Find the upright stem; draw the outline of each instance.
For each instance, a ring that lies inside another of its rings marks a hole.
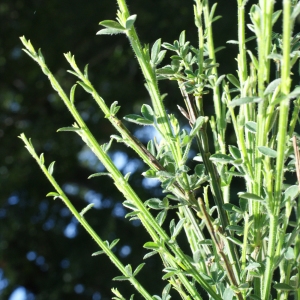
[[[275,177],[274,200],[271,207],[272,211],[270,218],[270,225],[269,240],[264,280],[263,293],[263,299],[267,300],[269,297],[273,273],[274,259],[274,255],[276,248],[276,244],[278,232],[277,228],[278,224],[280,208],[282,193],[284,169],[285,153],[287,141],[287,133],[288,115],[290,102],[287,96],[289,94],[291,82],[290,75],[290,51],[291,25],[290,17],[291,11],[291,0],[283,0],[283,55],[281,73],[281,93],[287,97],[280,103],[278,131],[278,137],[276,167]]]
[[[155,113],[158,118],[158,125],[166,140],[169,146],[175,160],[178,166],[181,160],[181,153],[179,153],[176,144],[169,120],[164,106],[162,100],[158,87],[156,76],[154,71],[150,63],[149,58],[142,47],[134,27],[126,31],[128,37],[135,54],[140,65],[145,78],[147,87],[153,104],[153,108]],[[129,12],[125,0],[117,0],[120,10],[125,19],[129,17]]]

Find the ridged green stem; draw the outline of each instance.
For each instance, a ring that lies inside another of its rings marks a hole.
[[[270,217],[270,223],[269,240],[266,261],[266,267],[264,276],[263,295],[262,299],[267,300],[269,297],[271,287],[271,283],[273,275],[274,257],[278,233],[278,227],[280,207],[282,196],[283,183],[284,169],[285,153],[287,142],[287,129],[290,100],[286,97],[280,104],[280,109],[278,127],[278,135],[276,167],[275,175],[274,198],[272,209],[272,213]],[[283,0],[283,55],[281,73],[281,91],[283,95],[287,96],[290,92],[291,79],[290,78],[290,40],[292,31],[290,18],[291,12],[291,0]]]
[[[186,257],[178,246],[169,243],[170,238],[154,218],[134,191],[121,173],[113,163],[109,156],[105,153],[87,127],[85,123],[77,111],[74,105],[67,96],[46,65],[41,53],[37,54],[30,42],[23,37],[21,40],[26,48],[25,52],[35,60],[39,64],[43,71],[48,77],[53,87],[57,92],[73,116],[77,124],[72,131],[76,131],[81,136],[83,140],[90,148],[103,164],[112,177],[117,188],[122,192],[126,199],[131,200],[139,212],[139,217],[142,223],[152,238],[155,243],[159,244],[162,242],[169,245],[168,246],[175,255],[176,259],[168,252],[167,248],[162,249],[168,260],[169,265],[175,268],[179,267],[183,268],[191,273],[196,281],[200,283],[210,295],[216,299],[221,299],[215,292],[213,288],[203,279],[192,264]],[[180,272],[177,275],[183,285],[194,299],[202,299],[194,286],[187,278],[184,273]]]
[[[108,246],[97,234],[88,223],[85,219],[83,215],[80,214],[72,204],[52,175],[41,161],[34,149],[30,141],[26,137],[23,133],[20,136],[30,154],[31,154],[38,164],[49,181],[55,189],[59,196],[59,197],[65,204],[78,221],[85,229],[109,258],[112,262],[121,272],[125,277],[128,277],[128,279],[135,288],[145,299],[152,300],[152,297],[143,287],[136,279],[133,275],[129,277],[125,267],[115,255],[111,249]]]

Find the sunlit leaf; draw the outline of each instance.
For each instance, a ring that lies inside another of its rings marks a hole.
[[[268,147],[263,146],[259,146],[258,149],[258,151],[264,155],[269,157],[276,158],[277,156],[277,151],[274,150]]]
[[[131,16],[127,18],[126,22],[126,26],[125,24],[127,30],[130,30],[133,26],[136,19],[137,15],[131,15]]]
[[[239,195],[238,196],[241,198],[243,198],[256,201],[263,201],[265,200],[261,197],[255,194],[251,193],[244,192],[246,193],[241,192],[237,194]]]

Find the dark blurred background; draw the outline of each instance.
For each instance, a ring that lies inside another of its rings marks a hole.
[[[89,203],[95,203],[94,208],[87,215],[87,220],[101,237],[110,241],[120,237],[120,242],[114,250],[125,264],[131,263],[134,268],[142,262],[142,257],[147,253],[141,246],[150,239],[138,222],[130,222],[124,218],[126,211],[121,204],[124,199],[109,179],[104,177],[87,180],[88,175],[104,170],[102,166],[84,145],[77,135],[70,133],[56,133],[57,128],[71,125],[73,121],[68,111],[52,89],[46,77],[35,62],[23,52],[19,37],[25,35],[32,43],[36,49],[41,48],[50,69],[67,92],[77,80],[66,71],[69,67],[62,53],[70,51],[74,54],[79,68],[89,63],[89,77],[100,94],[109,104],[117,100],[121,106],[118,117],[131,113],[139,113],[141,104],[151,102],[144,87],[141,72],[125,36],[96,36],[96,32],[101,29],[98,23],[103,20],[115,19],[117,6],[115,1],[49,0],[1,0],[0,5],[0,204],[0,299],[15,300],[18,293],[26,295],[18,299],[91,299],[95,300],[112,298],[111,288],[116,287],[127,297],[136,292],[128,282],[112,282],[113,277],[120,275],[118,271],[105,256],[90,257],[92,253],[99,250],[94,242],[77,223],[62,202],[45,196],[52,188],[17,136],[23,132],[31,138],[38,153],[44,152],[47,165],[55,159],[55,177],[79,211]],[[129,0],[130,14],[137,14],[136,28],[142,42],[152,44],[159,38],[171,43],[178,38],[181,31],[186,30],[187,40],[197,47],[197,32],[194,25],[193,1],[184,2],[167,0],[137,1]],[[215,45],[227,47],[217,54],[220,63],[219,74],[236,73],[235,59],[238,47],[225,42],[236,38],[237,11],[235,1],[220,1],[216,13],[224,18],[214,23]],[[131,183],[143,200],[160,195],[160,188],[155,181],[146,180],[140,175],[146,168],[133,152],[123,145],[114,143],[109,153],[123,173],[132,172]],[[115,132],[90,97],[78,87],[76,94],[76,106],[100,143],[109,142],[109,136]],[[165,283],[161,281],[162,274],[160,260],[155,256],[146,260],[146,265],[139,275],[139,279],[151,293],[160,295]],[[168,94],[166,105],[169,111],[180,117],[176,107],[182,100],[174,82],[160,82],[161,91]],[[142,128],[128,124],[129,128],[145,143],[153,136],[147,127]],[[168,53],[163,63],[169,63]]]

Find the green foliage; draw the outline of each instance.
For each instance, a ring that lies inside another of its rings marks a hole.
[[[125,217],[140,220],[151,239],[143,245],[149,251],[143,258],[158,254],[162,261],[163,279],[169,282],[162,293],[162,297],[150,295],[136,277],[143,267],[143,262],[133,272],[130,264],[124,265],[112,250],[118,240],[110,244],[99,237],[88,223],[88,216],[83,216],[93,207],[89,204],[79,213],[54,179],[53,172],[54,162],[46,169],[44,155],[37,155],[31,141],[23,134],[19,135],[27,149],[37,162],[55,190],[47,195],[61,199],[102,250],[92,255],[105,253],[122,274],[113,279],[117,281],[129,281],[145,299],[170,299],[172,287],[183,299],[271,299],[286,299],[290,296],[299,299],[299,259],[300,243],[299,194],[300,170],[299,150],[296,129],[300,104],[299,87],[293,87],[291,69],[298,59],[299,37],[290,38],[294,22],[299,12],[299,5],[292,1],[283,1],[283,11],[274,11],[274,2],[263,0],[249,8],[251,23],[247,26],[255,35],[258,53],[257,57],[244,45],[254,37],[245,38],[245,1],[238,0],[238,39],[237,76],[230,74],[219,76],[215,54],[219,49],[214,47],[212,25],[220,16],[215,17],[216,3],[210,9],[208,1],[195,0],[195,22],[198,32],[198,46],[194,47],[186,39],[184,30],[173,44],[156,41],[152,47],[141,45],[134,27],[136,15],[130,15],[124,0],[118,0],[117,21],[104,21],[99,24],[106,28],[98,31],[99,35],[123,33],[128,37],[145,79],[152,106],[144,103],[141,107],[141,115],[129,114],[123,119],[136,124],[153,126],[162,138],[159,142],[155,139],[149,141],[146,147],[136,138],[116,115],[121,107],[115,102],[109,107],[89,80],[87,65],[82,73],[76,63],[74,55],[67,53],[65,57],[72,69],[70,73],[74,75],[85,92],[92,96],[107,119],[115,128],[121,136],[113,136],[109,143],[100,146],[75,106],[75,84],[71,89],[69,97],[49,69],[40,50],[36,51],[29,40],[21,38],[26,53],[37,62],[72,115],[75,121],[73,127],[63,127],[57,131],[75,131],[108,171],[94,174],[90,178],[109,174],[115,185],[125,198],[123,205],[131,211]],[[142,173],[145,177],[159,179],[164,195],[163,199],[153,198],[143,201],[132,187],[129,174],[123,175],[113,162],[108,152],[113,139],[124,143],[135,151],[150,169]],[[158,80],[176,80],[186,108],[178,107],[191,128],[189,133],[173,114],[168,114],[158,87]],[[214,106],[214,115],[209,117],[205,112],[208,92],[212,94]],[[234,177],[240,177],[244,182],[238,189],[239,203],[233,203],[235,198],[233,186]],[[283,35],[272,34],[273,26],[282,14]],[[227,146],[227,134],[230,122],[233,128],[236,144]],[[167,52],[162,47],[171,52],[171,63],[158,69]],[[287,171],[296,173],[291,186],[285,179]],[[170,210],[176,210],[177,217],[169,221],[166,217]],[[271,63],[275,63],[276,69],[275,80],[271,78]],[[192,157],[193,141],[199,153]],[[190,166],[192,160],[199,161],[192,172]],[[114,290],[117,299],[124,299],[118,291]],[[210,147],[208,140],[213,139],[215,148]],[[280,275],[278,279],[275,272],[278,267]],[[247,61],[247,52],[252,62]]]

